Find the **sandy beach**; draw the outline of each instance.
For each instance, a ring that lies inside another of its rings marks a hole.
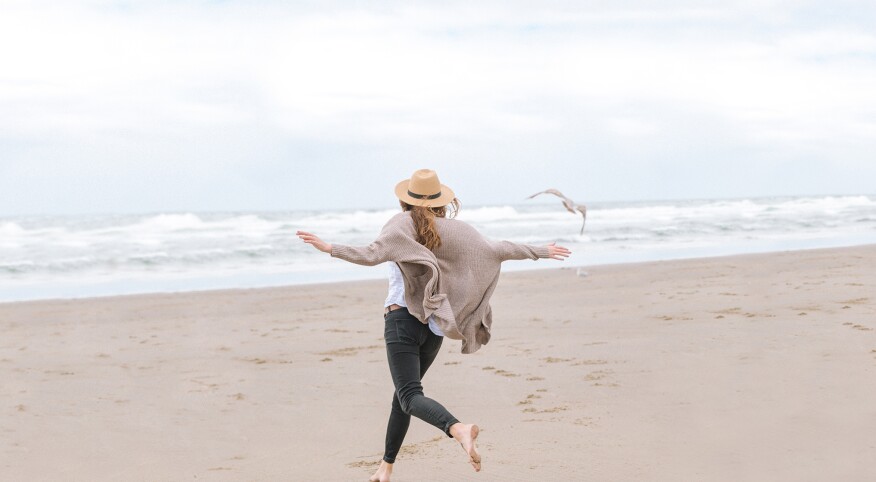
[[[424,381],[426,394],[444,403],[459,419],[480,424],[483,471],[475,475],[458,445],[424,422],[414,420],[395,470],[393,481],[471,480],[490,481],[876,481],[876,245],[857,247],[584,268],[588,274],[580,277],[574,267],[503,274],[493,300],[493,340],[474,355],[461,355],[458,341],[448,340]],[[384,280],[275,288],[129,296],[0,304],[0,480],[21,481],[175,480],[366,481],[380,459],[392,391],[382,339]]]

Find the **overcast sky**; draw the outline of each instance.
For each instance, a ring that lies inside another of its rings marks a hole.
[[[466,204],[520,203],[530,193],[556,186],[580,202],[812,194],[876,193],[876,3],[869,1],[542,1],[448,2],[68,1],[0,0],[0,214],[309,209],[396,206],[391,187],[418,167],[433,167]]]

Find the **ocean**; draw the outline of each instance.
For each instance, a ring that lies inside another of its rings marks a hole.
[[[244,288],[385,278],[386,267],[362,267],[337,260],[302,243],[294,233],[299,229],[313,232],[329,242],[367,246],[398,208],[372,210],[280,211],[266,212],[196,212],[101,215],[0,217],[0,301],[9,301],[228,288]],[[555,242],[570,248],[574,255],[562,262],[550,260],[506,262],[504,270],[583,266],[867,244],[876,243],[876,195],[595,203],[589,205],[585,234],[580,235],[581,217],[567,212],[558,201],[498,206],[463,206],[457,218],[471,224],[490,238],[533,244]]]

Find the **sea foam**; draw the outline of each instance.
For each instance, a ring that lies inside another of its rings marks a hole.
[[[330,242],[365,246],[377,236],[385,222],[399,212],[398,208],[370,210],[177,213],[123,215],[52,216],[0,218],[0,301],[65,296],[77,296],[158,290],[180,290],[222,287],[241,287],[383,277],[384,270],[359,267],[333,259],[301,242],[294,233],[299,229],[313,232]],[[457,219],[470,223],[488,237],[530,244],[560,243],[571,248],[574,254],[565,265],[585,265],[871,243],[876,242],[876,196],[814,196],[750,199],[663,201],[589,204],[585,233],[580,235],[582,216],[567,212],[557,200],[543,199],[512,205],[462,207]],[[508,262],[506,269],[546,267],[550,261],[539,262]]]

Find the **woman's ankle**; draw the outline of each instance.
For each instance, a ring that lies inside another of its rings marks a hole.
[[[460,422],[455,422],[457,423],[452,424],[448,430],[448,434],[453,438],[458,439],[460,435],[464,434],[466,429],[467,425]]]
[[[374,482],[388,481],[392,473],[393,464],[389,463],[384,460],[381,460],[381,463],[369,481]]]

